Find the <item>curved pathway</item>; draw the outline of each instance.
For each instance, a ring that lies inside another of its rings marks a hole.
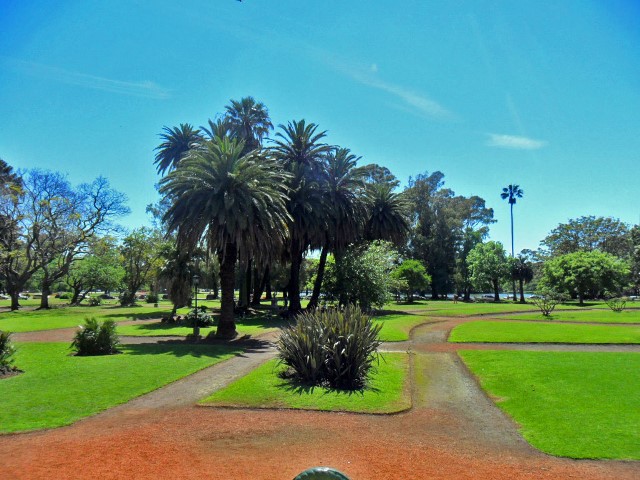
[[[384,345],[384,350],[407,350],[412,352],[412,394],[414,407],[409,411],[394,415],[367,415],[279,410],[226,409],[193,406],[194,402],[252,369],[275,354],[271,337],[255,343],[244,354],[204,370],[126,404],[67,427],[48,431],[0,437],[0,478],[114,478],[290,479],[311,465],[330,465],[344,471],[353,479],[571,479],[640,479],[640,462],[580,461],[550,457],[532,448],[520,436],[514,423],[502,413],[484,393],[454,351],[461,348],[550,348],[546,345],[446,344],[446,338],[452,327],[471,318],[440,318],[414,329],[411,341]],[[559,345],[558,348],[583,349],[579,346]]]

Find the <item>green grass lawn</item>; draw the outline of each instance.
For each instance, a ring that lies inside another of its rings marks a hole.
[[[635,344],[640,343],[640,327],[631,326],[585,325],[564,324],[558,323],[498,321],[475,321],[459,325],[452,330],[448,341],[455,342],[491,342],[544,343],[577,343],[592,344],[596,343],[611,344]]]
[[[640,377],[640,354],[634,353],[538,352],[511,351],[463,351],[459,354],[474,374],[479,377],[482,387],[493,397],[498,399],[497,404],[517,422],[525,439],[535,447],[549,454],[575,458],[640,459]]]
[[[16,366],[25,372],[16,376],[0,379],[0,432],[13,432],[63,426],[151,391],[203,368],[229,358],[239,351],[228,346],[196,345],[135,345],[123,347],[123,354],[95,357],[77,357],[70,354],[69,343],[17,343]]]
[[[402,304],[390,303],[385,306],[386,310],[409,312],[418,312],[435,316],[453,316],[486,315],[498,313],[503,313],[532,312],[532,315],[539,311],[536,306],[531,303],[522,304],[505,301],[497,303],[490,302],[482,303],[470,303],[447,301],[418,301],[411,304]],[[592,308],[609,310],[604,302],[592,302],[586,303],[584,307],[579,307],[577,303],[573,302],[557,305],[556,310],[560,310],[582,308]]]
[[[382,341],[391,342],[395,342],[408,340],[410,332],[414,327],[429,321],[428,317],[423,315],[409,314],[382,314],[371,318],[377,324],[381,324],[382,326],[379,336]]]
[[[83,306],[75,307],[60,307],[47,310],[21,310],[13,312],[6,311],[0,313],[0,331],[23,332],[74,327],[83,324],[86,317],[94,317],[100,320],[111,319],[117,322],[129,320],[159,318],[170,313],[172,307],[167,303],[162,303],[159,307],[155,307],[151,304],[142,304],[132,307],[121,307],[116,304],[94,307]]]
[[[377,372],[373,374],[368,388],[363,391],[349,392],[341,392],[318,388],[299,388],[291,386],[277,375],[282,368],[275,359],[268,362],[247,375],[202,401],[203,405],[240,407],[245,408],[285,408],[373,413],[391,413],[406,410],[411,406],[408,378],[409,369],[408,355],[397,353],[385,353],[384,358],[376,368]]]
[[[177,325],[167,324],[159,322],[150,323],[135,325],[129,325],[117,326],[118,335],[135,336],[185,336],[192,333],[194,328]],[[248,335],[255,336],[276,330],[288,323],[279,317],[273,317],[263,314],[259,314],[254,316],[240,317],[236,318],[236,327],[239,335]],[[200,328],[201,336],[205,336],[211,331],[215,331],[215,327]]]
[[[505,316],[500,318],[505,318],[523,320],[557,321],[576,322],[613,323],[640,323],[640,309],[627,309],[621,312],[614,312],[609,309],[587,310],[577,311],[559,310],[561,311],[554,310],[550,318],[545,317],[539,313],[529,313]]]

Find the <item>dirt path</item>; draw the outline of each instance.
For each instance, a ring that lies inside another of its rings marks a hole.
[[[353,479],[640,479],[640,462],[580,461],[550,457],[531,448],[520,436],[515,425],[485,395],[454,352],[438,351],[444,347],[448,330],[465,319],[447,318],[414,330],[411,342],[384,347],[396,349],[410,348],[414,353],[412,367],[414,408],[405,413],[385,416],[277,410],[225,409],[193,406],[193,402],[247,371],[274,354],[269,343],[256,344],[253,351],[213,367],[117,408],[67,427],[48,431],[0,437],[0,478],[30,479],[47,478],[154,479],[158,478],[229,479],[291,479],[302,470],[315,465],[330,465],[343,471]]]

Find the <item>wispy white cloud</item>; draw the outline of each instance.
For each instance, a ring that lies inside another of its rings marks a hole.
[[[378,76],[379,66],[375,63],[365,68],[355,68],[349,65],[336,61],[335,58],[325,58],[326,63],[335,69],[361,84],[387,93],[393,96],[416,113],[433,118],[444,120],[454,119],[455,115],[440,104],[426,95],[397,84],[381,80]]]
[[[5,64],[14,69],[30,75],[44,78],[66,84],[124,95],[142,97],[156,99],[165,99],[170,97],[170,91],[162,87],[151,81],[146,80],[134,82],[112,79],[68,70],[57,67],[5,57],[0,57],[0,60],[4,60]]]
[[[548,142],[521,136],[498,134],[489,133],[486,143],[487,146],[502,148],[532,150],[540,149],[548,144]]]

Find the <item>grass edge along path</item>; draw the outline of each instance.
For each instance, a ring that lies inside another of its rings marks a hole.
[[[221,390],[202,400],[199,405],[208,406],[246,408],[282,408],[376,414],[387,414],[400,412],[411,408],[411,398],[409,380],[409,355],[404,353],[381,353],[380,362],[372,376],[368,388],[363,391],[347,392],[333,391],[318,387],[308,388],[298,388],[290,386],[276,374],[284,367],[277,365],[277,359],[273,359]]]
[[[16,366],[25,373],[0,380],[0,432],[5,433],[34,430],[68,425],[80,419],[100,412],[152,391],[209,366],[227,359],[240,352],[238,348],[214,345],[128,345],[120,347],[123,353],[109,356],[79,357],[72,355],[68,343],[17,343]]]
[[[594,325],[586,325],[544,322],[492,321],[473,321],[456,326],[450,333],[449,342],[464,343],[562,343],[585,344],[640,344],[640,326]]]
[[[521,434],[533,446],[551,455],[582,459],[603,459],[640,460],[640,397],[638,393],[637,373],[640,369],[640,354],[636,353],[490,351],[460,351],[459,355],[474,375],[478,377],[482,387],[520,427]]]

